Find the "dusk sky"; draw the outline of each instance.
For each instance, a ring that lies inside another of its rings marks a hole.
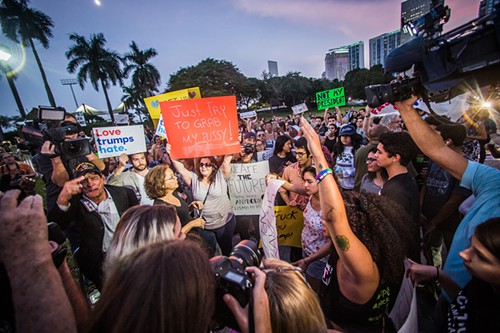
[[[54,26],[49,48],[45,49],[35,41],[57,104],[72,113],[76,108],[70,88],[61,84],[60,79],[76,78],[76,74],[69,74],[66,69],[68,62],[64,54],[72,43],[68,37],[72,32],[88,37],[94,33],[103,33],[107,41],[107,47],[122,54],[129,51],[129,45],[132,40],[136,41],[140,49],[155,48],[159,54],[151,61],[161,73],[160,91],[164,90],[170,76],[181,68],[195,65],[208,57],[232,62],[245,76],[261,78],[262,71],[267,71],[267,60],[277,61],[280,76],[292,71],[301,72],[303,76],[319,78],[324,70],[324,59],[326,50],[362,40],[365,44],[365,67],[369,66],[368,49],[368,39],[400,28],[401,0],[197,0],[171,1],[147,0],[100,0],[100,7],[92,0],[31,0],[30,6],[43,12],[52,18]],[[49,104],[31,48],[26,48],[26,62],[15,82],[25,108],[29,111],[32,107]],[[446,0],[446,4],[451,8],[451,19],[445,26],[445,31],[465,23],[477,17],[480,0]],[[73,86],[78,103],[84,103],[101,110],[107,110],[103,91],[96,92],[88,81],[83,91],[78,85]],[[0,79],[0,115],[20,115],[4,75]],[[113,108],[119,104],[122,94],[121,87],[116,86],[108,89]],[[20,49],[0,33],[0,43],[11,48],[15,54],[21,54]]]

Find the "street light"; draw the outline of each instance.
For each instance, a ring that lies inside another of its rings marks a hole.
[[[62,86],[63,85],[69,85],[75,102],[76,107],[78,108],[79,106],[73,89],[72,86],[73,85],[77,84],[79,82],[75,79],[61,79]]]
[[[0,60],[3,61],[7,61],[13,56],[10,54],[11,53],[0,48]]]

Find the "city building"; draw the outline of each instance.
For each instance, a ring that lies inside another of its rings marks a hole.
[[[275,76],[275,77],[279,76],[278,71],[278,65],[277,61],[270,61],[269,59],[268,64],[268,71],[271,76]]]
[[[479,7],[479,17],[487,15],[492,13],[493,11],[494,6],[500,3],[500,0],[481,0]]]
[[[332,80],[336,79],[340,81],[343,81],[347,72],[357,68],[364,68],[364,43],[360,40],[359,42],[349,45],[328,50],[325,56],[325,71],[323,77]]]
[[[426,14],[429,13],[432,7],[432,0],[406,0],[401,3],[401,32],[402,30],[401,43],[403,44],[412,39],[412,37],[409,32],[406,26],[407,23],[414,21]]]
[[[379,36],[369,39],[369,51],[370,57],[369,61],[370,65],[370,68],[377,64],[381,64],[385,67],[385,60],[387,56],[391,51],[395,49],[401,45],[401,30],[397,30],[392,32],[383,34]]]

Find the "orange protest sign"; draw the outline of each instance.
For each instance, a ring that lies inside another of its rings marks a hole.
[[[159,102],[166,132],[172,147],[171,154],[173,159],[200,157],[205,156],[233,154],[242,151],[238,139],[238,125],[236,105],[236,100],[235,96],[225,96],[223,97],[218,97],[184,100]]]

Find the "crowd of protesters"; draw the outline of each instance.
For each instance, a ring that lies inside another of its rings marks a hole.
[[[0,249],[1,331],[102,332],[215,332],[217,285],[209,259],[218,255],[229,256],[239,239],[260,240],[258,215],[235,216],[227,188],[232,164],[268,161],[270,171],[265,181],[283,180],[274,205],[295,207],[303,212],[302,248],[280,249],[281,260],[264,258],[260,267],[245,268],[253,284],[251,307],[243,307],[235,295],[225,294],[222,301],[229,308],[241,332],[396,332],[402,324],[392,319],[395,312],[403,311],[396,306],[404,278],[431,288],[435,298],[431,329],[436,332],[500,331],[500,175],[498,159],[497,111],[472,107],[457,121],[414,109],[415,98],[394,104],[399,113],[380,117],[369,108],[327,111],[321,116],[312,115],[240,119],[239,126],[241,153],[179,160],[170,158],[171,145],[146,127],[147,152],[101,159],[94,153],[68,160],[60,157],[49,140],[32,157],[19,139],[17,151],[5,143],[0,149],[2,184]],[[75,130],[66,133],[66,139],[73,139],[81,133],[74,116],[67,114],[60,126],[75,125]],[[45,184],[45,206],[34,188],[35,176],[41,176]],[[75,259],[72,263],[81,274],[75,281],[64,256]],[[47,226],[52,221],[65,232],[59,240]],[[89,289],[100,292],[99,301],[90,306]]]

